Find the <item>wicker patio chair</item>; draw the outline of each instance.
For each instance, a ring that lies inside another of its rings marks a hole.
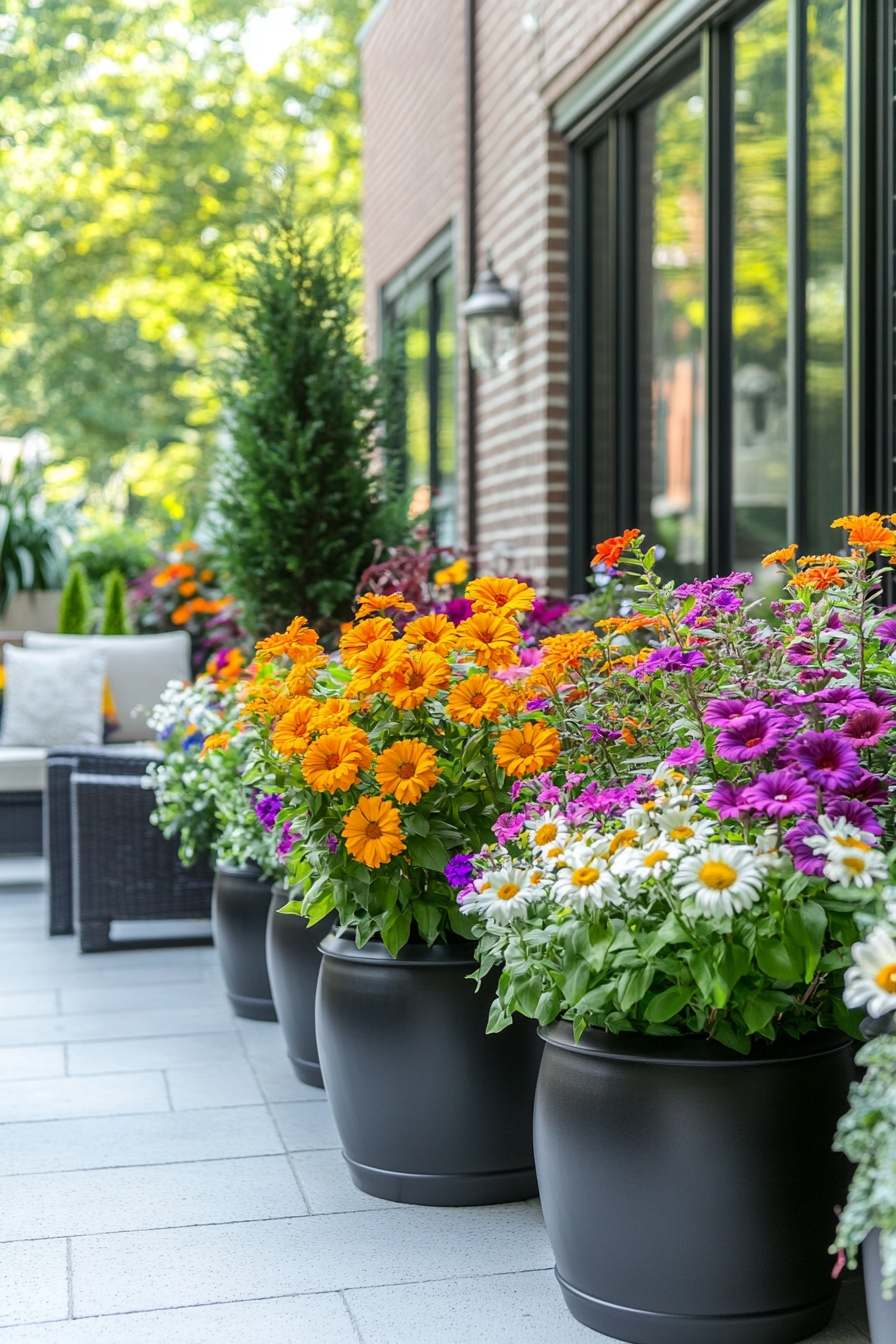
[[[72,888],[74,921],[82,952],[108,950],[121,945],[110,940],[111,921],[183,919],[209,919],[213,879],[209,865],[202,860],[189,870],[179,863],[176,840],[166,840],[148,820],[155,803],[152,792],[142,787],[142,774],[119,774],[84,773],[79,770],[70,775],[71,816]]]

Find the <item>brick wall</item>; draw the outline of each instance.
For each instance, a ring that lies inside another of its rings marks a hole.
[[[478,376],[478,501],[481,568],[488,570],[493,547],[512,549],[512,568],[532,576],[539,588],[562,594],[566,586],[567,320],[567,210],[565,145],[550,129],[550,105],[651,6],[646,0],[479,0],[477,23],[477,165],[479,258],[490,246],[502,282],[520,287],[523,308],[519,357],[508,371]],[[378,290],[448,222],[455,219],[459,261],[458,296],[464,298],[464,0],[389,0],[362,47],[366,314],[372,347],[377,347]],[[465,349],[461,332],[459,380],[459,499],[465,500]],[[523,22],[526,14],[537,15],[537,26]]]

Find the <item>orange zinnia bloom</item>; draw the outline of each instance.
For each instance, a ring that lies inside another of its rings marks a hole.
[[[443,657],[429,648],[407,652],[394,666],[383,688],[397,708],[410,710],[418,708],[424,701],[449,685],[451,673],[450,667]]]
[[[504,707],[506,690],[502,683],[485,674],[474,674],[454,686],[448,695],[446,707],[449,718],[478,728],[484,720],[497,722]]]
[[[306,617],[298,616],[293,619],[285,632],[276,633],[256,643],[256,651],[260,654],[267,654],[271,657],[284,656],[295,658],[299,649],[318,644],[317,633],[307,625]]]
[[[356,614],[356,620],[361,620],[376,613],[390,609],[405,612],[415,612],[416,608],[413,603],[405,601],[401,592],[395,592],[386,594],[367,593],[361,596]]]
[[[559,756],[561,743],[557,729],[541,722],[526,722],[519,728],[511,728],[502,733],[495,744],[494,753],[497,763],[507,774],[519,778],[539,772],[555,764]]]
[[[195,567],[189,564],[179,563],[168,565],[152,578],[152,585],[158,588],[166,586],[171,583],[191,578],[195,573]]]
[[[393,804],[386,799],[374,796],[364,796],[346,818],[342,833],[350,855],[367,866],[374,869],[386,863],[406,848],[400,825],[400,814]]]
[[[385,689],[394,673],[409,651],[400,641],[375,640],[354,658],[352,668],[354,675],[348,689],[351,694],[370,693]]]
[[[408,645],[427,647],[444,656],[451,652],[457,643],[456,628],[445,614],[430,614],[419,618],[406,626],[403,632],[403,638]]]
[[[198,586],[195,581],[189,580],[182,583],[178,586],[178,592],[185,597],[192,597],[198,590]]]
[[[622,554],[632,541],[641,536],[639,529],[635,528],[625,530],[620,536],[612,537],[597,545],[595,549],[595,555],[591,563],[592,567],[596,567],[601,564],[610,570],[616,566]]]
[[[180,605],[172,612],[171,619],[174,624],[178,625],[182,625],[187,623],[194,611],[194,604],[188,601]]]
[[[286,758],[295,755],[302,755],[309,747],[311,740],[311,725],[317,702],[308,697],[303,697],[296,702],[282,715],[272,735],[272,748]]]
[[[764,557],[761,563],[763,567],[768,567],[774,564],[785,564],[792,560],[795,555],[798,548],[798,544],[794,543],[784,548],[781,548],[770,553]]]
[[[211,568],[206,568],[201,571],[199,576],[201,581],[206,584],[211,582],[214,577],[214,572]]]
[[[811,588],[817,591],[826,591],[834,586],[843,586],[845,581],[837,566],[823,566],[807,570],[801,574],[795,575],[787,586],[798,589],[805,588]]]
[[[805,568],[809,566],[815,566],[838,565],[846,563],[843,557],[832,554],[814,556],[810,555],[801,557],[797,563],[800,568]]]
[[[540,645],[544,653],[543,665],[551,667],[578,669],[583,658],[592,656],[599,648],[597,637],[591,631],[577,631],[546,638]]]
[[[858,526],[870,523],[877,523],[881,522],[884,516],[877,512],[863,515],[845,515],[834,520],[830,525],[832,529],[841,528],[846,530],[850,530]],[[892,517],[889,521],[893,521]]]
[[[391,618],[379,617],[365,620],[356,626],[349,626],[341,638],[339,646],[344,664],[350,668],[354,668],[356,659],[372,642],[395,639],[396,628]]]
[[[869,553],[882,549],[887,552],[896,545],[896,534],[880,522],[872,518],[859,519],[848,535],[848,542],[851,546],[864,548]]]
[[[215,750],[222,749],[229,744],[232,735],[228,732],[221,732],[223,733],[213,734],[206,738],[200,751],[199,755],[201,760],[208,752]]]
[[[517,648],[520,638],[520,632],[515,622],[496,612],[483,612],[475,614],[461,623],[457,630],[458,646],[473,653],[475,662],[491,671],[499,670],[519,663]]]
[[[436,764],[436,754],[433,748],[417,739],[403,739],[393,744],[377,757],[375,770],[377,782],[383,794],[392,794],[399,803],[416,804],[425,792],[436,785],[440,771]]]
[[[656,627],[662,623],[662,618],[657,616],[638,615],[629,617],[614,617],[597,621],[595,626],[605,629],[610,633],[627,634],[646,627]]]
[[[314,731],[320,733],[329,732],[347,725],[356,706],[352,701],[345,699],[329,698],[315,710],[312,721],[312,727]]]
[[[176,555],[182,555],[187,551],[198,551],[200,548],[198,543],[190,539],[175,545],[172,549],[172,553]]]
[[[535,590],[528,585],[512,577],[488,576],[471,581],[467,586],[464,597],[473,602],[473,613],[494,611],[506,615],[531,610],[536,596]]]
[[[319,792],[333,792],[350,788],[357,783],[360,771],[369,767],[374,758],[366,736],[359,728],[347,727],[329,732],[318,738],[306,751],[302,767],[305,779],[312,789]]]

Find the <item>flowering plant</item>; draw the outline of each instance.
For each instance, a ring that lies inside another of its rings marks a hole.
[[[335,907],[344,926],[354,928],[360,945],[377,933],[394,956],[414,933],[430,943],[453,934],[470,937],[472,922],[457,904],[452,884],[458,877],[457,852],[487,844],[492,826],[509,805],[512,779],[552,766],[561,747],[557,731],[544,723],[530,668],[522,662],[518,613],[530,611],[535,595],[529,586],[509,578],[482,578],[466,586],[473,613],[456,627],[443,612],[419,616],[399,592],[362,596],[354,623],[342,633],[339,660],[328,660],[302,618],[257,646],[259,658],[267,660],[246,705],[262,735],[257,767],[274,780],[283,804],[279,819],[299,835],[289,860],[290,884],[304,887],[303,900],[291,907],[316,922]]]
[[[168,556],[129,583],[129,604],[134,627],[138,633],[156,633],[185,628],[192,638],[194,672],[202,669],[209,657],[240,643],[245,635],[236,617],[232,598],[222,592],[217,576],[213,557],[202,550],[196,541],[188,540],[174,547]]]
[[[269,876],[278,876],[281,872],[270,802],[244,782],[243,776],[254,745],[255,729],[239,720],[242,703],[250,683],[241,673],[244,660],[238,650],[228,650],[210,659],[208,671],[191,683],[170,682],[148,720],[165,752],[164,759],[149,765],[145,784],[156,792],[156,808],[151,818],[167,838],[178,835],[180,859],[189,866],[205,853],[214,861],[242,867],[255,863]]]
[[[458,894],[462,910],[476,917],[482,975],[498,963],[504,967],[489,1026],[499,1031],[517,1010],[546,1023],[561,1015],[572,1020],[577,1037],[588,1026],[653,1034],[704,1033],[745,1054],[754,1036],[799,1035],[817,1026],[835,1025],[857,1034],[857,1016],[840,999],[850,947],[860,933],[859,918],[889,876],[884,844],[893,841],[888,779],[896,672],[888,650],[896,640],[896,620],[874,605],[879,589],[874,553],[896,554],[896,533],[877,516],[837,520],[849,530],[850,556],[796,557],[795,545],[766,558],[784,567],[787,599],[775,605],[776,625],[762,619],[744,591],[753,577],[745,573],[678,586],[660,581],[635,530],[598,547],[597,560],[638,580],[632,613],[599,621],[598,628],[547,639],[536,675],[544,682],[544,717],[563,740],[556,770],[515,787],[514,807],[495,829],[498,845],[470,858],[470,876]]]

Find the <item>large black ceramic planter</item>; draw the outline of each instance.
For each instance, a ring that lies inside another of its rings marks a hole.
[[[305,1084],[323,1088],[315,1031],[315,995],[320,965],[320,941],[334,926],[335,912],[309,929],[306,919],[299,915],[279,914],[279,910],[290,898],[282,887],[274,886],[267,921],[267,962],[277,1015],[287,1043],[287,1051],[297,1077]]]
[[[265,948],[265,931],[272,884],[257,868],[236,868],[221,864],[216,868],[212,906],[213,936],[218,953],[229,999],[237,1016],[275,1022],[276,1016],[266,965]]]
[[[853,1043],[837,1032],[816,1032],[797,1043],[788,1038],[743,1058],[707,1040],[587,1031],[575,1046],[570,1023],[558,1022],[541,1032],[546,1043],[535,1103],[535,1154],[544,1216],[556,1260],[556,1272],[569,1309],[579,1321],[613,1338],[640,1344],[793,1344],[822,1329],[831,1318],[837,1294],[828,1247],[836,1231],[835,1206],[845,1201],[850,1167],[830,1146],[853,1074]]]
[[[531,1118],[541,1047],[532,1023],[523,1019],[496,1036],[485,1032],[492,994],[485,988],[477,994],[468,977],[476,965],[470,944],[407,945],[394,960],[378,939],[358,949],[353,937],[329,936],[321,945],[323,956],[317,996],[317,1036],[323,1076],[343,1150],[355,1185],[382,1199],[429,1205],[473,1205],[525,1199],[537,1193],[532,1147]]]

